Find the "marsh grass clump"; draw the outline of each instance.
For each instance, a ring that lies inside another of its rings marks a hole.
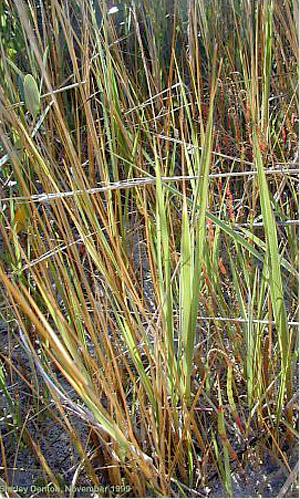
[[[51,497],[71,486],[73,494],[81,474],[87,486],[104,487],[104,496],[171,497],[205,494],[217,475],[229,496],[234,495],[233,473],[246,468],[249,456],[256,454],[258,463],[268,454],[292,473],[292,450],[298,438],[296,409],[298,329],[298,183],[297,4],[293,1],[158,1],[117,2],[40,0],[36,1],[2,0],[0,47],[1,249],[3,256],[0,272],[2,281],[1,315],[9,337],[9,347],[1,349],[0,386],[13,417],[0,439],[6,485],[13,487],[14,476],[9,472],[5,434],[15,434],[15,446],[29,445],[39,462]],[[49,464],[27,418],[47,410],[73,442],[79,459],[71,478],[57,478],[57,470]],[[10,387],[22,379],[32,397],[27,410],[16,413],[15,393]],[[10,353],[19,347],[29,361],[27,371],[22,373]]]

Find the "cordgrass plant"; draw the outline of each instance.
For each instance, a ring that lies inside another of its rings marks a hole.
[[[232,492],[231,473],[255,436],[260,438],[261,444],[282,456],[286,444],[297,437],[292,403],[297,365],[297,218],[298,208],[295,154],[297,147],[297,57],[296,2],[271,0],[254,2],[238,1],[153,2],[115,2],[42,0],[38,1],[4,0],[2,24],[12,15],[12,26],[18,26],[16,46],[23,46],[20,58],[1,34],[0,128],[1,136],[1,227],[4,257],[0,270],[8,320],[15,319],[15,333],[35,364],[61,414],[75,414],[89,425],[95,452],[89,454],[70,423],[64,427],[72,434],[89,477],[96,486],[105,478],[115,486],[125,481],[137,497],[183,495],[208,484],[216,468],[230,496]],[[33,438],[29,438],[49,480],[59,489],[59,483]],[[103,463],[101,476],[95,469],[96,463]],[[1,387],[7,386],[1,373]]]

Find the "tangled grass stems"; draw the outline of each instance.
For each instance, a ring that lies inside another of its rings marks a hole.
[[[5,56],[0,65],[1,228],[4,255],[0,270],[6,319],[15,323],[15,332],[42,377],[82,458],[74,482],[83,466],[94,485],[105,479],[96,472],[97,462],[111,484],[128,483],[135,496],[175,496],[207,485],[211,469],[217,468],[228,494],[233,494],[231,475],[239,450],[253,434],[264,436],[264,445],[280,455],[296,435],[293,403],[297,354],[297,279],[298,275],[296,163],[297,133],[297,97],[295,90],[298,55],[295,2],[271,0],[249,4],[246,0],[179,2],[160,1],[156,11],[151,1],[118,3],[118,10],[111,14],[108,2],[42,0],[38,2],[4,0],[4,24],[11,22],[13,40],[2,30],[0,49]],[[73,412],[90,427],[91,452],[86,448],[67,417]],[[59,484],[33,434],[27,437],[48,479],[58,488]],[[1,385],[7,393],[12,413],[15,408],[1,373]],[[4,376],[10,360],[4,357]]]

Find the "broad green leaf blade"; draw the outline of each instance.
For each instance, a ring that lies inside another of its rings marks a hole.
[[[30,112],[33,117],[37,116],[40,110],[41,105],[40,100],[40,94],[37,83],[31,74],[27,74],[24,78],[23,83],[24,96],[26,108]]]

